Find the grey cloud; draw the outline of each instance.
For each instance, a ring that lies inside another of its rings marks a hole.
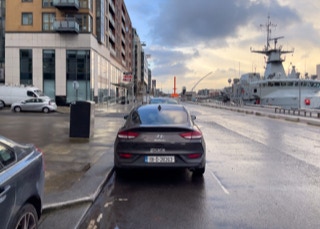
[[[153,58],[152,62],[153,62],[155,66],[153,67],[152,72],[155,75],[183,75],[188,72],[192,72],[192,70],[187,67],[185,63],[186,63],[186,61],[191,59],[195,56],[199,55],[196,50],[194,53],[188,54],[183,53],[178,51],[168,50],[149,50],[152,54]]]
[[[245,26],[250,23],[260,23],[262,15],[267,16],[269,12],[274,15],[276,19],[289,23],[298,20],[297,13],[291,8],[279,5],[276,0],[271,0],[270,6],[265,5],[262,1],[234,0],[200,0],[196,1],[192,0],[170,0],[162,2],[159,9],[159,13],[152,20],[150,34],[153,39],[153,43],[170,47],[175,46],[191,46],[195,44],[201,43],[212,46],[219,44],[228,45],[218,40],[223,40],[228,37],[238,37],[238,30],[241,26]]]

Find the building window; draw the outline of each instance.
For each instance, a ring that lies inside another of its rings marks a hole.
[[[79,0],[80,8],[88,9],[89,7],[88,0]]]
[[[53,31],[54,29],[55,13],[45,13],[43,14],[42,25],[42,30],[45,31]]]
[[[32,85],[32,50],[30,49],[27,50],[20,50],[20,84]]]
[[[22,2],[33,2],[33,0],[22,0]]]
[[[90,70],[90,50],[67,50],[66,57],[66,62],[67,64],[66,68],[67,74],[66,79],[67,77],[67,102],[71,102],[77,100],[92,100],[92,94],[93,90],[91,89]],[[74,86],[74,81],[78,81],[79,87],[76,92]]]
[[[22,25],[32,25],[33,21],[33,17],[32,13],[22,13]]]
[[[93,1],[91,0],[79,0],[80,9],[81,8],[85,9],[89,9],[91,10],[93,5]]]
[[[90,52],[86,50],[69,50],[71,51],[67,51],[67,80],[90,80]]]
[[[42,0],[42,6],[45,7],[52,7],[53,5],[53,1],[55,0]]]
[[[82,32],[91,32],[92,30],[92,17],[90,15],[86,14],[77,14],[72,16],[75,17],[77,22],[79,23],[79,30]]]
[[[50,79],[50,80],[55,79],[55,50],[43,50],[43,77],[45,80]]]
[[[43,50],[43,90],[44,94],[48,96],[53,99],[55,98],[55,50]]]

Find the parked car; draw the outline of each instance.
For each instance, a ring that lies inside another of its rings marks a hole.
[[[178,104],[178,101],[177,100],[172,98],[158,97],[154,97],[150,99],[149,103],[152,104],[161,104],[165,103],[170,104]]]
[[[20,144],[4,137],[0,135],[0,219],[0,229],[23,228],[29,229],[33,228],[37,228],[38,222],[42,212],[42,201],[44,189],[44,181],[45,177],[44,166],[44,160],[42,152],[32,144]]]
[[[28,86],[22,85],[18,86],[6,85],[0,84],[0,106],[9,106],[16,102],[21,101],[27,99],[35,98],[50,99],[48,96],[44,95],[42,91],[38,88],[33,86]]]
[[[30,99],[24,100],[20,102],[14,103],[11,106],[11,110],[16,112],[27,111],[38,111],[46,113],[52,112],[57,110],[57,106],[55,102],[49,99],[35,98]]]
[[[119,129],[114,144],[114,164],[116,171],[122,171],[123,169],[160,167],[171,168],[188,168],[196,175],[201,175],[205,172],[206,158],[206,147],[205,140],[201,131],[194,121],[196,117],[190,114],[184,106],[179,104],[147,104],[133,108],[129,115],[124,116],[126,120],[124,126]]]

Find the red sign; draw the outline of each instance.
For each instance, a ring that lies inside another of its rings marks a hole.
[[[131,81],[132,79],[132,75],[123,75],[123,81]]]

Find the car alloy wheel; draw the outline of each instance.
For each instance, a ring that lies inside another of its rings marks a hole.
[[[49,113],[49,108],[45,107],[44,109],[43,107],[43,112],[45,113]]]
[[[15,107],[14,108],[15,113],[16,112],[20,112],[21,111],[21,107],[17,106]]]
[[[26,204],[26,205],[22,207],[18,213],[15,221],[13,221],[13,222],[14,227],[11,228],[20,229],[18,228],[29,229],[38,228],[38,218],[37,213],[33,205],[29,204]]]

